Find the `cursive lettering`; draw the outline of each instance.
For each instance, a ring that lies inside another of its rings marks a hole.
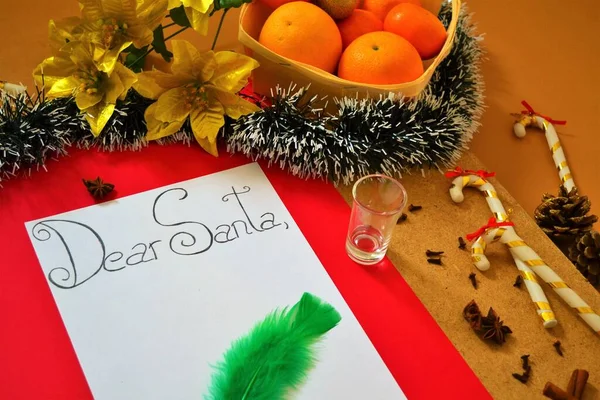
[[[216,244],[224,244],[259,233],[263,233],[279,227],[289,228],[288,222],[278,222],[274,212],[265,212],[258,218],[253,218],[245,198],[251,191],[250,186],[243,186],[241,191],[232,186],[230,192],[221,197],[223,203],[233,204],[234,208],[228,208],[227,212],[233,215],[237,213],[237,218],[231,222],[217,225],[214,230],[204,223],[190,218],[178,220],[181,208],[176,205],[189,197],[188,191],[182,188],[167,189],[159,194],[152,203],[152,218],[157,225],[164,228],[165,238],[148,241],[139,241],[131,246],[129,251],[115,249],[109,253],[101,235],[90,226],[80,222],[63,219],[51,219],[39,222],[32,227],[32,236],[40,242],[49,241],[54,235],[57,239],[62,252],[66,257],[66,263],[52,268],[48,274],[48,281],[60,289],[73,289],[95,277],[103,270],[113,273],[132,267],[137,268],[143,264],[159,262],[161,251],[169,251],[178,256],[197,256],[208,251]],[[163,241],[168,243],[168,250],[165,245],[160,245]],[[229,203],[230,198],[236,201]]]
[[[57,236],[63,249],[67,256],[69,263],[69,267],[58,266],[50,270],[48,274],[48,280],[57,287],[64,289],[71,289],[81,285],[89,280],[99,273],[104,264],[105,247],[101,237],[90,227],[82,223],[68,220],[54,219],[56,220],[47,220],[36,223],[32,229],[32,234],[34,238],[40,241],[47,241],[52,238],[52,232]],[[100,246],[101,252],[100,262],[87,276],[79,274],[72,251],[67,242],[64,235],[57,229],[53,225],[67,224],[67,228],[77,227],[83,229],[82,235],[85,237],[85,233],[91,234],[97,241]]]
[[[182,188],[176,188],[167,190],[162,193],[155,199],[152,212],[153,214],[154,221],[158,224],[165,227],[185,226],[189,229],[195,225],[200,226],[204,229],[199,233],[201,233],[203,241],[197,241],[197,235],[186,231],[181,231],[176,233],[170,238],[169,243],[170,249],[175,253],[181,255],[195,255],[203,253],[207,251],[212,247],[214,238],[210,229],[203,223],[192,221],[187,221],[171,223],[166,223],[160,222],[157,216],[157,207],[159,202],[168,194],[174,192],[180,192],[181,196],[177,199],[180,201],[186,199],[188,196],[188,192]],[[195,247],[197,243],[200,243],[200,249],[195,250],[191,249],[191,252],[182,252],[186,249]],[[178,241],[178,248],[173,244]]]

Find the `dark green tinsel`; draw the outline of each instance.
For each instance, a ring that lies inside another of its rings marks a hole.
[[[0,93],[0,182],[21,172],[28,173],[31,169],[43,168],[45,161],[48,157],[61,155],[66,153],[66,149],[70,144],[75,133],[83,129],[82,121],[78,114],[69,112],[68,107],[70,100],[44,101],[42,92],[33,98],[26,93],[15,95]]]
[[[227,119],[222,133],[230,153],[241,152],[254,159],[266,159],[302,177],[325,177],[335,182],[347,183],[360,176],[370,173],[398,174],[411,168],[444,167],[453,164],[472,137],[483,109],[483,85],[479,69],[482,51],[467,11],[462,8],[452,51],[436,70],[428,87],[413,101],[398,100],[392,96],[375,99],[359,100],[347,97],[333,100],[337,105],[337,111],[333,116],[322,111],[323,99],[309,98],[304,88],[276,88],[271,99],[272,106],[234,121]],[[0,181],[20,170],[42,167],[49,154],[62,154],[70,143],[83,147],[96,147],[108,151],[130,149],[137,150],[147,145],[144,112],[152,102],[131,90],[125,100],[117,103],[115,111],[100,136],[94,138],[85,119],[71,99],[60,99],[44,102],[30,100],[25,94],[13,99],[4,96],[0,112]],[[179,133],[159,142],[193,141],[190,123],[186,122]],[[450,6],[444,5],[439,17],[446,26],[451,18]]]

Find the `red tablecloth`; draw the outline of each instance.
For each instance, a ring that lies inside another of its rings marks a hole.
[[[224,155],[216,159],[202,152],[197,146],[172,145],[168,146],[152,146],[140,152],[121,152],[109,153],[75,150],[68,156],[48,163],[49,172],[34,172],[31,178],[18,178],[5,182],[0,194],[0,399],[79,400],[92,398],[90,391],[24,226],[24,222],[87,206],[95,203],[82,184],[81,179],[99,176],[116,186],[116,196],[125,196],[241,165],[250,161],[246,158]],[[352,262],[345,253],[344,243],[350,209],[334,188],[323,181],[297,179],[278,169],[261,164],[267,176],[406,395],[411,399],[488,399],[489,394],[398,272],[387,259],[375,267],[362,267]]]

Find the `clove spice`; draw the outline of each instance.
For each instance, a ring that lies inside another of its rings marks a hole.
[[[425,255],[426,253],[428,263],[432,264],[441,265],[442,265],[442,262],[441,257],[443,256],[444,252],[445,251],[436,251],[427,249]]]
[[[474,288],[477,289],[477,285],[476,274],[474,273],[470,273],[469,276],[469,278]]]
[[[397,224],[399,224],[407,220],[407,214],[403,213],[402,213],[400,217],[398,219]]]
[[[522,363],[522,367],[524,371],[524,373],[523,374],[513,373],[512,376],[516,379],[520,381],[521,383],[526,384],[527,383],[530,376],[531,371],[531,367],[529,363],[529,359],[530,355],[526,354],[528,355],[525,355],[521,356]]]
[[[513,286],[517,288],[520,288],[523,282],[523,279],[521,275],[518,275]]]
[[[458,245],[459,249],[464,249],[462,250],[466,249],[466,242],[462,237],[458,237],[459,247]]]
[[[409,212],[413,212],[418,211],[422,209],[422,206],[418,205],[409,204],[408,210]]]
[[[556,340],[553,344],[553,346],[558,354],[558,355],[562,357],[564,356],[562,351],[561,344],[560,340]]]
[[[526,354],[528,355],[525,355],[521,356],[522,362],[522,367],[526,372],[529,368],[530,370],[529,359],[530,355]]]
[[[526,384],[528,380],[529,376],[527,373],[522,374],[514,373],[511,375],[516,379],[520,381],[521,383]]]
[[[426,256],[429,257],[441,257],[444,253],[444,251],[440,251],[426,250]]]

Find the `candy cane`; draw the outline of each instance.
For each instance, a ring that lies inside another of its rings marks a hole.
[[[25,93],[27,89],[26,87],[22,85],[14,84],[4,81],[0,81],[0,91],[4,91],[10,94],[16,95],[21,93]]]
[[[482,171],[464,171],[459,167],[445,174],[449,178],[455,178],[450,189],[450,196],[454,202],[459,203],[464,200],[463,187],[476,187],[483,193],[490,208],[494,216],[495,221],[499,226],[498,232],[503,232],[503,230],[514,229],[509,226],[513,223],[506,223],[508,220],[508,215],[501,202],[493,185],[486,180],[487,177],[495,176],[495,174]],[[518,269],[525,282],[526,287],[533,302],[536,306],[538,315],[543,319],[543,324],[545,328],[551,328],[557,325],[557,321],[546,296],[533,271],[513,254],[513,258]],[[480,236],[472,246],[472,256],[475,266],[482,271],[489,269],[490,265],[484,253],[487,244]]]
[[[578,313],[579,317],[585,321],[596,333],[600,334],[600,316],[572,289],[543,261],[539,255],[524,242],[522,238],[518,236],[512,226],[500,226],[492,217],[489,222],[477,232],[466,237],[470,239],[477,239],[472,248],[472,254],[475,261],[489,268],[489,262],[484,253],[487,245],[496,241],[500,241],[508,246],[513,258],[533,270],[534,274],[526,277],[526,285],[531,282],[537,282],[536,275],[549,285],[566,303]],[[544,327],[548,321],[555,321],[552,326],[557,325],[553,314],[549,309],[549,303],[545,302],[536,302],[538,313],[544,320]]]
[[[565,155],[553,124],[562,125],[566,124],[566,121],[558,121],[546,116],[540,114],[534,111],[532,107],[527,102],[521,101],[526,110],[522,112],[517,122],[515,122],[513,129],[516,136],[522,139],[526,134],[526,127],[533,126],[543,130],[556,167],[559,173],[559,177],[566,190],[569,191],[576,186],[571,172],[567,164]]]
[[[483,193],[486,198],[487,203],[495,218],[499,222],[508,221],[508,216],[495,190],[494,186],[487,181],[486,178],[495,176],[495,174],[480,170],[481,171],[462,170],[459,166],[453,171],[446,172],[445,176],[449,178],[455,178],[450,189],[450,196],[455,203],[460,203],[464,200],[463,187],[476,187]]]

